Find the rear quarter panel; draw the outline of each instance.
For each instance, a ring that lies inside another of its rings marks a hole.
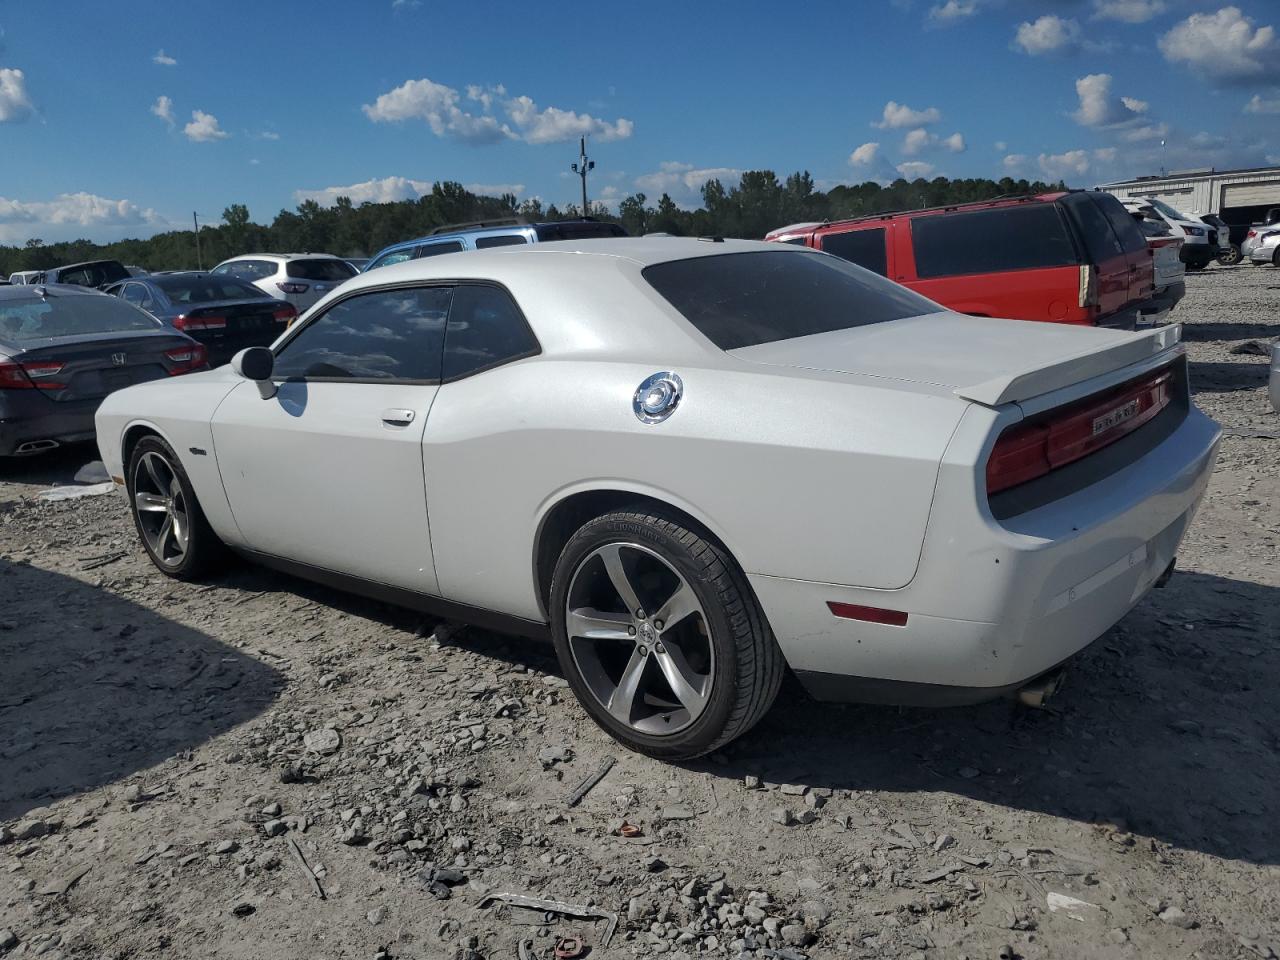
[[[868,378],[833,375],[794,376],[721,369],[677,368],[686,389],[679,408],[664,424],[645,425],[632,412],[632,394],[655,367],[625,363],[537,360],[516,363],[440,388],[423,442],[434,555],[444,597],[528,617],[542,616],[532,574],[536,534],[545,515],[568,495],[587,490],[618,490],[651,496],[689,512],[723,541],[748,573],[891,588],[909,583],[916,569],[940,459],[965,405],[948,394],[935,395]]]
[[[1075,265],[984,274],[903,280],[903,285],[957,312],[985,316],[1047,322],[1089,323],[1086,311],[1079,306],[1079,268]],[[914,277],[914,262],[910,273]]]

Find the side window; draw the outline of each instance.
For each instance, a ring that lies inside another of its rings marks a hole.
[[[1075,193],[1063,198],[1060,203],[1068,212],[1074,222],[1092,262],[1098,264],[1115,257],[1123,255],[1124,249],[1111,227],[1109,221],[1101,209],[1082,193]]]
[[[476,249],[481,249],[504,246],[515,245],[521,245],[527,242],[524,236],[517,234],[512,235],[502,235],[478,237],[474,240]]]
[[[883,227],[822,235],[821,240],[821,249],[865,268],[882,276],[887,276],[886,231]]]
[[[224,272],[251,282],[270,277],[276,274],[279,267],[275,261],[252,260],[236,261],[223,265],[227,268]]]
[[[135,305],[146,308],[149,304],[150,299],[145,288],[141,284],[135,283],[129,283],[124,285],[123,291],[121,295],[124,300]]]
[[[339,301],[284,344],[277,355],[273,377],[278,379],[439,380],[445,326],[453,289],[444,286],[375,291]]]
[[[404,262],[412,258],[412,249],[403,249],[397,251],[391,252],[376,260],[368,266],[367,270],[372,270],[377,268]]]
[[[1053,203],[1034,203],[1025,206],[1005,207],[969,212],[926,215],[911,218],[911,230],[918,277],[924,278],[987,273],[1078,264],[1078,257],[1066,226]]]
[[[449,253],[462,251],[464,248],[462,241],[448,241],[439,243],[426,245],[418,247],[414,252],[414,258],[419,258],[430,257]]]
[[[455,289],[445,340],[443,380],[454,379],[514,360],[534,355],[541,351],[537,341],[519,309],[509,294],[499,287],[479,284],[464,284]]]
[[[1121,203],[1110,194],[1100,193],[1089,193],[1090,198],[1101,210],[1111,225],[1124,250],[1130,253],[1145,251],[1147,247],[1145,236]]]

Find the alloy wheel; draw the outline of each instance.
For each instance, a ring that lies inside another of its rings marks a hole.
[[[188,505],[175,469],[160,453],[148,451],[138,460],[133,479],[133,504],[142,534],[150,551],[159,562],[169,567],[181,565],[189,546]]]
[[[566,601],[566,633],[574,664],[592,697],[618,721],[639,732],[651,735],[675,734],[691,725],[706,710],[713,687],[716,665],[708,618],[692,587],[674,566],[653,550],[635,543],[615,542],[598,547],[579,563],[570,581]]]

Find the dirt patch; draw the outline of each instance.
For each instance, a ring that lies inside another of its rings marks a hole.
[[[1210,492],[1179,558],[1180,573],[1078,659],[1052,711],[1028,712],[1003,704],[936,712],[815,704],[791,687],[756,731],[702,765],[669,766],[623,752],[588,721],[563,685],[548,647],[470,629],[454,635],[415,615],[242,565],[203,587],[167,582],[144,561],[122,503],[113,496],[43,504],[32,497],[41,486],[68,481],[79,457],[25,465],[0,488],[0,951],[5,957],[504,958],[552,956],[558,936],[582,935],[592,957],[997,957],[1224,957],[1267,957],[1280,948],[1280,831],[1275,824],[1280,738],[1280,440],[1228,435]],[[1242,341],[1280,336],[1273,270],[1244,268],[1192,273],[1178,316],[1187,325],[1193,385],[1202,408],[1241,434],[1280,427],[1265,398],[1265,358],[1230,351]],[[607,920],[480,902],[505,891],[618,914],[618,930],[605,948]],[[576,807],[566,799],[610,755],[618,761]]]

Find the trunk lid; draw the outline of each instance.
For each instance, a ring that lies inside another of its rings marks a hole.
[[[101,398],[116,390],[139,383],[165,378],[175,366],[164,351],[191,345],[191,340],[181,334],[159,330],[153,331],[69,336],[44,340],[12,354],[12,359],[21,364],[62,364],[56,370],[34,381],[41,392],[55,401],[74,401]]]
[[[961,315],[949,311],[731,350],[729,354],[748,362],[904,381],[949,391],[966,400],[992,406],[1031,399],[1136,364],[1179,343],[1180,326],[1172,326],[1136,333],[1057,324],[1045,324]]]

